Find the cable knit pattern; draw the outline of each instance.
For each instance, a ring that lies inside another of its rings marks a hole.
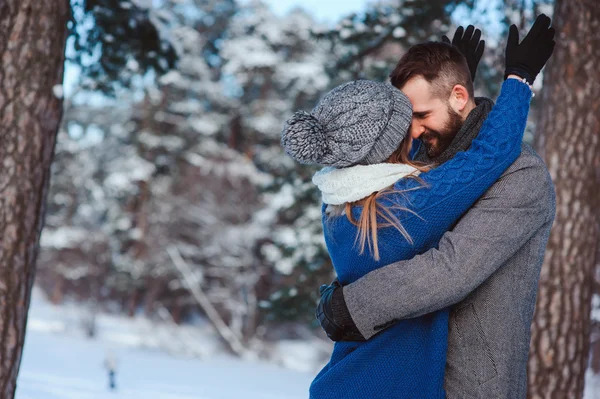
[[[413,179],[401,179],[393,185],[398,190],[419,189],[381,199],[384,205],[398,204],[407,207],[418,214],[398,210],[396,214],[413,240],[412,246],[395,228],[383,228],[377,233],[381,260],[376,262],[368,249],[361,256],[355,242],[357,228],[344,216],[328,217],[323,210],[323,220],[326,244],[340,282],[345,285],[378,268],[397,261],[411,258],[437,245],[441,237],[501,175],[519,156],[532,92],[528,86],[515,79],[509,79],[503,83],[501,95],[482,127],[480,133],[467,151],[459,153],[453,158],[436,169],[420,175],[429,187],[417,188],[421,185]],[[310,388],[310,398],[315,399],[393,399],[397,398],[424,399],[444,398],[443,384],[448,332],[448,309],[414,319],[398,321],[392,327],[380,326],[381,332],[366,342],[336,342],[330,361],[317,375]],[[355,207],[352,214],[356,218],[360,217],[361,207]]]
[[[281,143],[287,154],[301,163],[340,167],[346,167],[358,164],[371,164],[385,162],[406,136],[411,122],[412,106],[407,96],[389,83],[361,80],[356,80],[336,87],[324,96],[310,114],[303,111],[296,112],[285,124],[281,134]]]

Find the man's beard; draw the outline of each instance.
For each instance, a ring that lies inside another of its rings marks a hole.
[[[449,105],[448,107],[448,120],[442,130],[438,131],[428,130],[421,135],[420,139],[425,147],[428,157],[433,159],[441,155],[449,146],[464,123],[460,115],[453,110]]]

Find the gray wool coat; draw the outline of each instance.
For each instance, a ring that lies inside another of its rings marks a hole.
[[[343,287],[343,294],[351,316],[360,332],[368,339],[397,320],[415,317],[451,306],[445,384],[447,399],[495,398],[518,399],[525,398],[527,386],[526,369],[530,339],[530,328],[533,316],[540,270],[555,213],[555,190],[546,166],[530,146],[523,144],[521,155],[493,185],[440,241],[439,246],[411,259],[395,263],[374,271],[353,283]]]

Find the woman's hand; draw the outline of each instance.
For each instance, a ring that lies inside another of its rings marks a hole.
[[[343,297],[342,287],[337,279],[328,285],[321,285],[319,289],[320,290],[321,298],[315,313],[317,319],[329,338],[333,341],[365,341],[365,339],[355,326],[350,316]]]
[[[458,27],[451,42],[447,36],[443,35],[442,38],[442,42],[450,44],[458,48],[459,51],[465,56],[471,75],[473,81],[474,81],[478,64],[483,54],[485,47],[485,41],[481,40],[481,29],[475,29],[474,25],[469,25],[466,30],[461,26]]]
[[[521,43],[519,43],[519,33],[517,28],[514,24],[510,26],[509,34],[505,54],[505,80],[511,73],[525,79],[531,85],[552,54],[554,49],[555,43],[554,39],[555,29],[550,27],[551,19],[544,14],[540,14],[537,18],[531,29]]]

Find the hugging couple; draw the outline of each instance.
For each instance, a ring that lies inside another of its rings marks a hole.
[[[541,14],[521,43],[516,26],[511,26],[507,42],[504,82],[496,104],[486,98],[474,98],[472,81],[485,44],[479,30],[459,28],[452,40],[413,45],[399,61],[388,83],[359,80],[344,84],[327,93],[310,113],[298,111],[284,125],[281,142],[286,152],[299,162],[324,166],[312,179],[323,195],[322,220],[326,243],[337,277],[331,284],[320,286],[321,298],[316,314],[325,332],[335,343],[330,360],[309,387],[311,399],[526,398],[526,372],[532,320],[540,271],[555,211],[555,192],[543,160],[522,140],[532,95],[531,85],[554,51],[554,32],[549,18]]]

